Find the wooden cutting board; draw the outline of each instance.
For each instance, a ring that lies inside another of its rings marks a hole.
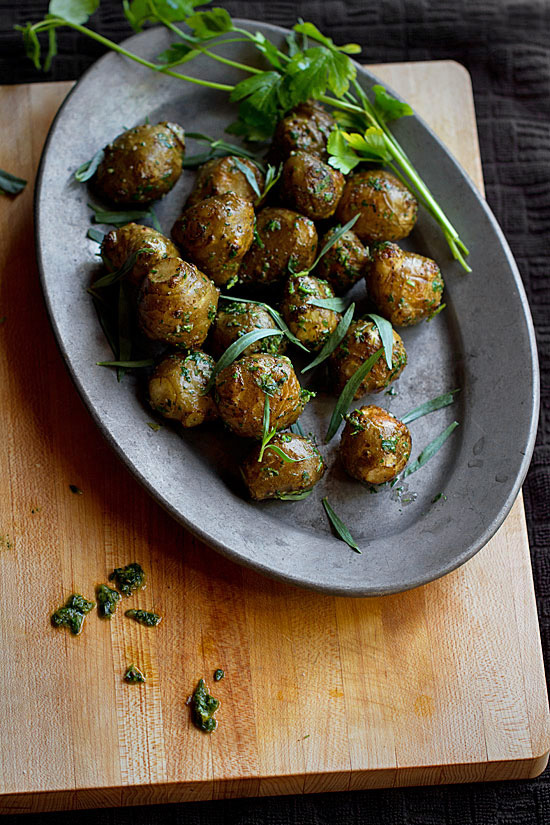
[[[534,777],[546,766],[550,744],[548,707],[523,507],[519,499],[498,534],[474,559],[442,580],[404,594],[368,600],[332,598],[271,581],[229,562],[188,535],[145,494],[104,442],[72,386],[46,317],[34,258],[32,216],[32,184],[47,129],[70,83],[0,87],[0,166],[30,180],[27,190],[16,199],[0,198],[0,349],[0,653],[0,811],[5,813],[411,785]],[[482,179],[470,78],[458,63],[442,62],[375,66],[379,76],[400,91],[433,126],[481,188]],[[131,604],[159,610],[166,618],[157,629],[145,629],[119,615],[109,623],[92,614],[78,639],[49,627],[49,615],[74,590],[90,597],[112,568],[138,559],[149,573],[148,586]],[[185,700],[203,675],[221,702],[218,731],[208,737],[191,726]],[[126,686],[121,676],[129,663],[137,662],[148,676],[145,686]],[[221,666],[227,677],[214,686],[211,674]],[[155,450],[155,433],[148,429],[143,435]]]

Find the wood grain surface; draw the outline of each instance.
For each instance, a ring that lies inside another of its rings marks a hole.
[[[405,594],[369,600],[334,598],[302,591],[236,566],[190,537],[147,496],[105,444],[71,383],[48,324],[35,265],[32,220],[32,185],[47,129],[70,83],[0,87],[0,166],[32,182],[17,199],[0,198],[0,328],[0,651],[0,811],[6,813],[438,783],[532,777],[544,770],[550,746],[548,707],[523,507],[519,499],[499,533],[474,559],[444,579]],[[374,66],[379,76],[400,91],[436,130],[481,189],[483,185],[469,75],[457,63],[443,62]],[[148,572],[148,586],[130,605],[156,609],[166,617],[157,629],[146,629],[118,615],[109,623],[91,615],[80,638],[49,627],[49,615],[74,590],[89,597],[114,567],[138,559]],[[221,703],[218,730],[210,737],[192,728],[185,700],[203,675]],[[132,661],[148,675],[145,686],[126,686],[121,676]],[[212,675],[219,666],[227,677],[214,686]],[[68,485],[78,485],[83,495],[72,494]],[[154,449],[154,431],[144,433]]]

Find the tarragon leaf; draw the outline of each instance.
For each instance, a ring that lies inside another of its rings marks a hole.
[[[0,169],[0,194],[6,194],[15,195],[24,190],[27,184],[27,181],[12,174],[4,170]]]
[[[383,353],[383,348],[380,348],[363,363],[353,374],[346,384],[336,403],[325,439],[325,443],[328,443],[336,433],[340,424],[352,401],[358,388],[366,376]]]
[[[234,164],[245,177],[247,181],[253,190],[257,197],[261,197],[260,189],[255,175],[252,169],[245,164],[237,158],[234,162]]]
[[[315,359],[301,371],[303,373],[317,366],[328,358],[337,348],[345,336],[352,321],[356,303],[352,303],[341,320],[336,328],[331,334],[325,343],[323,347]]]
[[[457,388],[430,400],[415,408],[404,415],[400,419],[404,424],[408,424],[415,420],[428,414],[443,408],[453,403],[455,395],[461,391]]]
[[[416,460],[406,467],[400,478],[405,478],[425,465],[439,450],[452,433],[459,425],[457,421],[454,421],[422,451]]]
[[[207,394],[211,389],[218,374],[224,369],[236,360],[249,345],[263,338],[278,335],[283,335],[282,330],[270,329],[258,329],[246,333],[233,342],[225,351],[217,362],[212,372],[208,383],[203,392],[203,395]]]
[[[77,181],[81,183],[89,180],[95,173],[98,167],[104,159],[104,149],[102,148],[89,160],[84,163],[75,171],[74,176]]]
[[[322,501],[324,508],[331,523],[339,537],[350,547],[360,555],[361,551],[352,536],[349,530],[345,524],[336,513],[330,504],[326,496]]]
[[[378,330],[384,349],[385,358],[388,369],[392,370],[393,362],[393,329],[391,323],[387,320],[378,315],[370,312],[367,316],[372,319]]]

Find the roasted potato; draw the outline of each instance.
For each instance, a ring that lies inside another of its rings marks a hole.
[[[381,169],[359,172],[348,178],[336,212],[338,220],[344,225],[358,213],[360,217],[352,228],[355,233],[363,242],[398,240],[409,235],[416,221],[418,206],[416,198],[394,175]]]
[[[265,400],[268,396],[270,412],[269,428],[285,429],[298,419],[312,394],[308,391],[301,388],[289,357],[258,353],[241,358],[222,370],[217,377],[215,396],[221,418],[233,432],[240,436],[262,439]]]
[[[307,269],[314,263],[317,247],[318,236],[313,221],[293,211],[284,208],[266,207],[257,214],[256,236],[249,251],[244,257],[239,272],[239,279],[244,285],[273,285],[283,282],[289,273],[289,263],[295,272]]]
[[[115,228],[105,235],[101,248],[101,254],[109,263],[113,269],[120,269],[129,257],[140,250],[146,250],[137,255],[135,264],[125,277],[128,282],[138,288],[150,268],[154,267],[159,261],[167,257],[178,257],[180,253],[172,241],[153,228],[134,223],[130,223],[118,228]]]
[[[357,282],[364,273],[369,256],[369,252],[352,230],[348,230],[333,245],[321,259],[314,272],[316,276],[327,281],[337,295],[344,294]],[[322,249],[330,240],[339,227],[334,227],[327,232],[319,243]]]
[[[212,352],[218,358],[235,341],[243,335],[257,329],[272,329],[277,326],[270,314],[262,306],[245,301],[232,303],[223,301],[223,308],[218,310],[213,326],[210,341]],[[251,344],[243,351],[242,355],[248,355],[258,352],[263,352],[276,355],[284,352],[286,348],[286,338],[282,335],[278,337],[269,337],[263,338]]]
[[[214,358],[196,349],[188,354],[172,354],[164,358],[156,367],[149,381],[149,399],[151,407],[166,418],[177,420],[186,428],[194,427],[218,417],[218,412],[211,393],[203,394],[215,365]]]
[[[336,125],[334,118],[315,100],[309,100],[295,107],[278,124],[275,131],[271,152],[271,156],[275,159],[284,160],[294,151],[302,150],[323,158],[327,158],[327,140]]]
[[[362,364],[383,346],[379,332],[374,322],[364,319],[351,324],[346,335],[341,343],[329,359],[330,389],[337,395],[341,393],[347,382]],[[388,368],[384,354],[379,358],[362,382],[354,396],[357,399],[368,393],[376,393],[381,391],[400,376],[407,362],[407,356],[402,339],[394,329],[393,339],[392,370]]]
[[[317,156],[304,151],[298,151],[291,154],[284,164],[282,178],[282,200],[290,207],[313,220],[320,220],[328,218],[333,215],[343,192],[345,179],[342,173],[325,163]]]
[[[186,257],[199,267],[218,285],[223,285],[235,278],[244,255],[251,246],[254,234],[254,211],[251,203],[230,192],[221,195],[209,197],[188,208],[173,226],[172,235]]]
[[[298,494],[312,489],[322,477],[326,468],[324,461],[313,441],[298,435],[284,432],[275,435],[266,448],[261,461],[259,461],[260,446],[255,447],[243,463],[241,472],[252,499],[257,500],[273,499],[290,494]],[[293,461],[286,461],[277,454],[276,450],[280,450]]]
[[[264,176],[256,164],[248,159],[232,156],[212,159],[199,168],[193,188],[186,202],[186,207],[193,206],[205,198],[231,193],[243,199],[254,203],[258,196],[249,182],[246,175],[240,167],[243,165],[250,170],[256,181],[259,191],[263,191],[265,181]]]
[[[328,283],[308,274],[290,276],[285,287],[281,309],[282,314],[292,333],[306,346],[314,351],[321,348],[330,334],[335,330],[342,317],[339,313],[329,309],[319,307],[309,302],[313,299],[334,298],[334,293]]]
[[[92,180],[93,187],[110,201],[117,204],[148,203],[161,197],[170,191],[180,176],[185,148],[184,130],[178,124],[162,122],[155,125],[147,124],[133,128],[119,135],[112,143],[105,147],[105,155]]]
[[[368,292],[381,314],[397,326],[408,326],[416,324],[428,317],[438,308],[441,302],[444,283],[438,264],[431,259],[418,254],[404,251],[395,243],[382,243],[372,249],[371,260],[366,269],[365,276]]]
[[[348,414],[340,445],[340,454],[342,462],[348,474],[360,481],[372,484],[380,484],[391,480],[403,470],[410,456],[412,441],[408,427],[390,413],[374,405],[360,407]]]
[[[180,347],[197,348],[204,342],[216,313],[219,291],[213,282],[195,266],[178,258],[167,258],[162,260],[150,271],[143,281],[138,298],[138,319],[140,327],[150,339],[157,340]]]

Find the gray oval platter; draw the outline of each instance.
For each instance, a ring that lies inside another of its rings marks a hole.
[[[36,237],[42,284],[54,331],[76,386],[103,434],[140,482],[177,519],[201,539],[231,559],[279,579],[327,593],[348,596],[371,596],[403,591],[442,576],[472,557],[493,535],[510,510],[527,470],[534,444],[539,401],[538,370],[533,326],[519,273],[498,225],[475,187],[420,118],[405,118],[394,126],[397,137],[471,250],[469,276],[452,259],[438,228],[423,210],[408,245],[440,262],[446,283],[446,310],[429,323],[401,331],[410,359],[393,396],[382,394],[369,399],[398,415],[456,386],[462,389],[454,405],[412,423],[413,458],[455,418],[461,424],[436,457],[405,481],[401,493],[386,487],[376,494],[346,477],[337,460],[338,436],[322,451],[330,468],[312,495],[302,502],[249,503],[239,482],[238,461],[250,446],[213,425],[185,432],[169,425],[154,433],[147,425],[151,418],[138,377],[128,376],[119,384],[113,371],[97,367],[95,362],[113,358],[86,290],[97,267],[97,245],[85,237],[90,223],[89,192],[71,178],[76,168],[120,132],[145,120],[174,120],[189,130],[220,137],[236,113],[225,92],[209,90],[152,72],[111,52],[99,60],[80,80],[59,111],[45,147],[36,190]],[[335,399],[323,393],[322,373],[301,382],[320,391],[301,418],[304,429],[316,434],[321,445]],[[185,172],[173,191],[156,208],[167,235],[191,187],[194,173]],[[227,83],[236,83],[244,76],[232,68],[201,58],[185,65],[185,73]],[[153,29],[129,39],[129,49],[151,59],[173,40],[164,29]],[[326,495],[363,550],[360,556],[332,534],[320,500]],[[228,45],[225,54],[242,62],[254,62],[258,56],[246,43]],[[277,27],[240,20],[240,24],[280,41],[287,32]],[[360,69],[359,80],[366,90],[377,80],[368,72]],[[361,306],[366,294],[361,283],[354,291]]]

